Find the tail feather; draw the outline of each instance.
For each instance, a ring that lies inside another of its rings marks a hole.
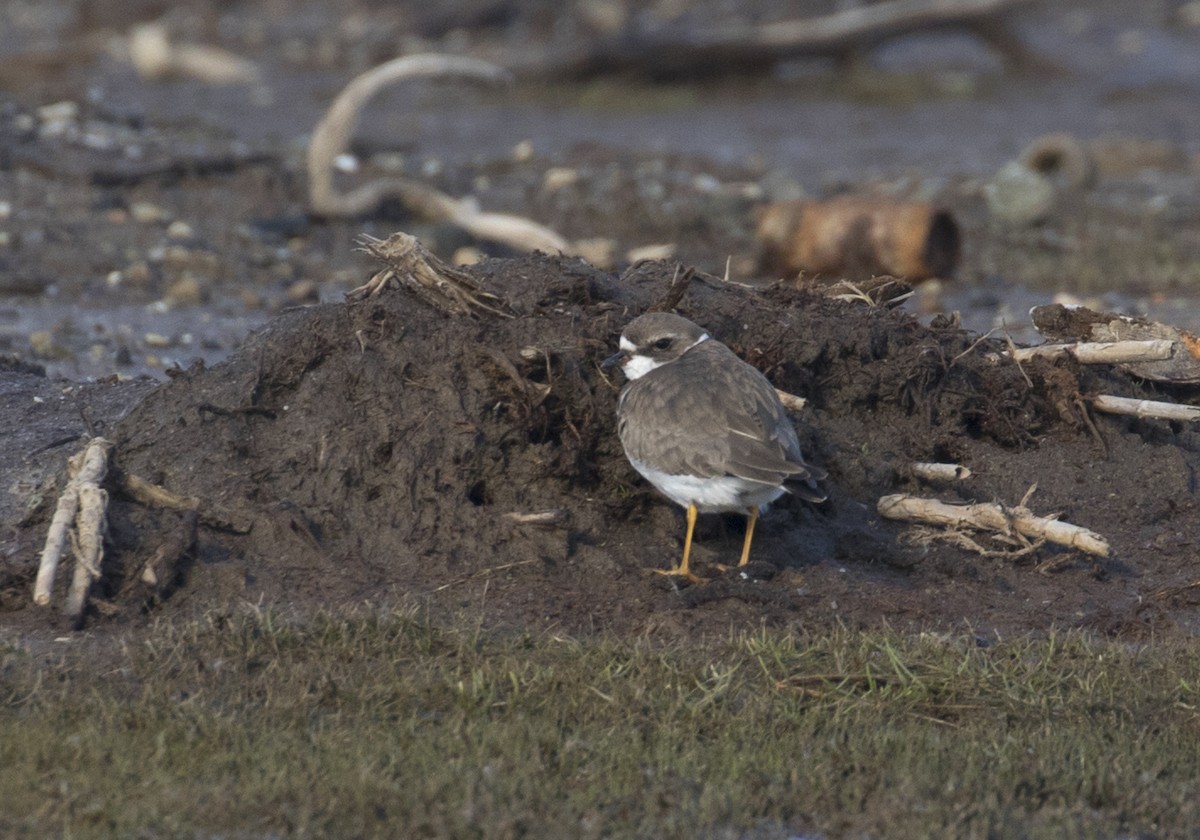
[[[811,503],[818,504],[826,501],[827,495],[819,489],[816,479],[825,477],[825,472],[814,468],[812,472],[821,474],[813,477],[806,476],[790,478],[784,481],[784,489],[796,496]]]

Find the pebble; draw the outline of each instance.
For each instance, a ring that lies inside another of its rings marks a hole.
[[[333,161],[333,167],[339,171],[348,174],[353,174],[358,172],[360,168],[360,164],[357,157],[348,153],[343,153],[335,157]]]
[[[451,258],[452,264],[462,266],[469,265],[473,265],[483,260],[485,256],[481,250],[472,246],[464,246],[457,249],[453,254]]]
[[[319,286],[314,280],[304,279],[295,282],[290,285],[286,292],[286,296],[289,301],[298,303],[319,302]]]
[[[129,265],[123,272],[124,280],[136,288],[143,288],[151,284],[154,279],[154,271],[146,260],[140,260]],[[112,276],[110,273],[109,279],[110,285]],[[112,272],[115,274],[120,274],[120,272]]]
[[[11,217],[12,211],[12,206],[10,201],[0,201],[0,220],[5,220]]]
[[[553,167],[546,170],[543,179],[542,188],[545,192],[552,193],[569,186],[572,186],[578,182],[579,174],[576,169],[564,167]]]
[[[193,229],[188,223],[178,220],[170,223],[167,229],[167,236],[172,239],[177,240],[190,240],[194,238],[194,233]]]
[[[43,122],[53,122],[72,121],[78,119],[79,109],[78,104],[72,101],[61,101],[56,103],[39,107],[36,111],[37,118]]]
[[[130,216],[137,222],[141,224],[153,224],[166,223],[170,218],[170,214],[164,209],[150,202],[140,201],[132,204],[129,209]]]
[[[166,348],[171,346],[171,341],[168,337],[161,334],[150,332],[143,335],[143,342],[147,347],[158,348]]]
[[[671,258],[677,251],[677,246],[672,243],[662,243],[642,246],[630,249],[626,256],[627,262],[634,263],[645,260],[662,260]]]
[[[31,350],[35,357],[48,358],[54,355],[55,346],[52,334],[48,331],[35,331],[30,334],[29,339]]]
[[[531,140],[526,139],[519,142],[515,145],[512,151],[512,157],[514,161],[521,163],[530,161],[534,155],[534,147]]]
[[[571,245],[574,253],[595,267],[607,270],[613,266],[615,261],[616,242],[609,238],[596,237],[577,240]]]
[[[1031,226],[1046,219],[1052,210],[1057,194],[1050,179],[1014,160],[1005,165],[983,188],[986,203],[992,218],[1015,227]]]
[[[204,302],[207,290],[196,276],[186,273],[182,278],[169,286],[164,296],[164,300],[173,307],[182,306],[194,306]]]

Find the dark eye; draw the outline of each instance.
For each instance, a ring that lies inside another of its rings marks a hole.
[[[668,349],[671,345],[673,339],[667,338],[661,338],[654,343],[654,347],[657,349],[662,350]]]

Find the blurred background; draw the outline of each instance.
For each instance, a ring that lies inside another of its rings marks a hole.
[[[520,251],[391,198],[354,213],[313,212],[307,154],[316,123],[351,79],[394,57],[433,52],[483,59],[509,71],[508,84],[486,86],[455,80],[406,80],[370,96],[348,143],[327,161],[340,191],[398,178],[545,226],[570,243],[569,251],[617,273],[646,257],[669,258],[742,283],[885,273],[930,274],[906,305],[922,318],[955,311],[973,331],[1005,330],[1020,342],[1036,341],[1027,309],[1056,299],[1146,316],[1200,331],[1200,2],[794,2],[701,0],[540,2],[389,2],[10,0],[0,6],[0,366],[35,367],[72,379],[162,374],[200,359],[215,364],[276,310],[340,299],[374,270],[353,239],[406,229],[443,258],[466,262]],[[924,207],[946,214],[955,231],[954,259],[928,272],[848,259],[841,269],[768,258],[763,216],[784,207],[783,252],[802,236],[799,211],[845,195],[891,207]]]

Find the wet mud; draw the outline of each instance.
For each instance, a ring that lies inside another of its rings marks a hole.
[[[715,564],[737,556],[742,518],[702,517],[695,559],[712,581],[682,588],[648,571],[673,565],[683,545],[682,515],[629,468],[616,437],[614,410],[621,383],[598,368],[628,319],[666,301],[679,268],[674,262],[646,263],[619,277],[576,259],[536,256],[485,261],[467,271],[510,303],[516,318],[449,316],[401,289],[362,302],[327,304],[285,312],[253,335],[229,360],[208,369],[199,364],[149,392],[107,434],[115,443],[108,570],[97,594],[119,605],[115,616],[92,615],[91,622],[126,624],[163,612],[222,610],[244,602],[281,608],[416,603],[440,615],[469,610],[490,626],[592,632],[716,633],[760,623],[972,629],[981,636],[1082,625],[1104,633],[1196,632],[1200,598],[1194,587],[1194,536],[1200,528],[1195,492],[1200,435],[1179,423],[1092,415],[1084,398],[1097,393],[1152,397],[1157,388],[1110,369],[1039,360],[1019,365],[1003,356],[1004,342],[964,331],[949,317],[925,327],[906,312],[822,297],[785,284],[754,290],[698,273],[676,306],[766,373],[777,387],[808,400],[794,419],[810,460],[828,470],[829,502],[815,506],[785,497],[761,520],[748,573],[718,573]],[[983,556],[878,516],[875,503],[885,493],[908,492],[949,500],[1018,503],[1035,483],[1028,507],[1098,531],[1112,543],[1111,557],[1096,559],[1049,546],[1020,554]],[[180,513],[149,508],[121,493],[121,475],[132,474],[203,502],[198,539],[167,596],[148,605],[127,578],[179,528]],[[13,594],[31,584],[32,568],[9,564],[5,621],[41,623],[47,619]],[[973,471],[964,482],[929,486],[911,476],[912,461],[952,461]],[[24,558],[33,556],[48,515],[28,517],[18,536]]]

